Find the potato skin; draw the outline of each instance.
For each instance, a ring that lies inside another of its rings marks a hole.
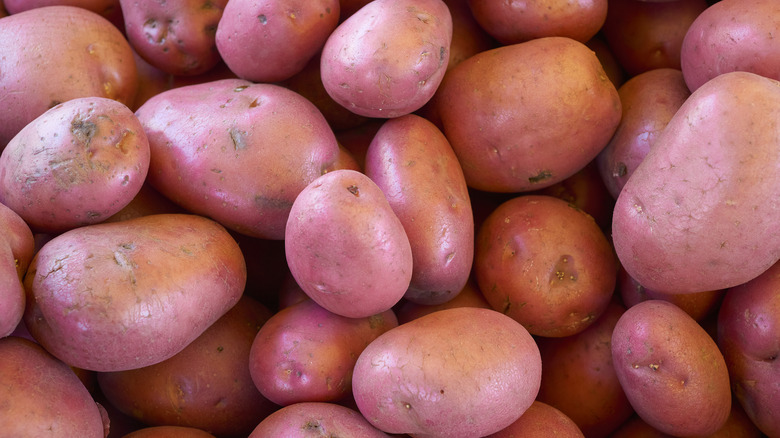
[[[731,394],[728,372],[724,358],[714,341],[698,323],[676,306],[668,302],[659,300],[648,300],[640,303],[628,309],[617,322],[611,340],[612,355],[616,374],[632,406],[641,418],[656,429],[674,436],[703,436],[714,433],[722,427],[729,415],[731,408]]]
[[[353,170],[336,170],[319,177],[303,190],[293,203],[285,233],[285,254],[291,274],[307,295],[324,308],[339,315],[355,318],[371,316],[392,308],[403,296],[409,286],[413,270],[411,245],[402,224],[393,211],[381,189],[365,175]]]
[[[413,260],[412,279],[404,298],[423,304],[441,304],[453,298],[464,286],[471,272],[474,249],[474,224],[468,190],[461,167],[446,138],[432,123],[416,115],[411,114],[386,121],[374,137],[367,151],[365,173],[379,186],[403,225],[411,244]]]
[[[312,103],[291,90],[273,84],[256,84],[238,79],[226,79],[172,89],[152,97],[135,112],[147,133],[152,153],[148,178],[150,184],[164,195],[191,212],[210,217],[232,230],[254,237],[281,240],[292,203],[303,188],[323,173],[334,170],[339,154],[338,144],[331,129],[322,115]]]
[[[609,141],[620,120],[621,108],[619,96],[594,53],[586,45],[565,37],[547,37],[481,52],[462,62],[448,72],[437,92],[436,103],[444,132],[459,159],[469,187],[483,191],[504,192],[530,191],[550,186],[572,175],[587,165]]]
[[[616,202],[613,217],[613,241],[618,257],[629,275],[646,288],[665,293],[687,293],[722,289],[743,283],[759,275],[780,259],[780,238],[771,219],[779,207],[775,194],[780,186],[779,149],[780,128],[775,121],[780,115],[780,87],[777,82],[748,72],[731,72],[716,77],[693,93],[673,116],[651,150],[626,183]]]
[[[35,243],[33,234],[24,220],[11,209],[0,203],[0,227],[3,231],[3,235],[0,239],[0,339],[13,333],[22,318],[25,305],[25,295],[22,280],[35,252]]]
[[[212,434],[197,428],[178,426],[168,426],[159,426],[145,427],[124,435],[122,438],[214,438],[216,437]]]
[[[503,430],[487,436],[486,438],[545,438],[550,436],[554,436],[560,438],[584,438],[583,432],[579,428],[576,423],[562,412],[554,407],[539,401],[535,400],[519,419]]]
[[[2,101],[0,108],[0,150],[4,147],[24,126],[57,104],[79,97],[97,96],[116,100],[126,105],[132,104],[137,88],[137,73],[130,45],[117,28],[104,18],[96,13],[74,6],[48,6],[18,13],[0,21],[0,41],[17,41],[17,44],[3,44],[0,48],[0,94]]]
[[[346,437],[377,438],[388,438],[388,435],[375,428],[355,410],[338,404],[322,402],[303,402],[293,404],[282,408],[270,415],[256,426],[249,438],[285,437],[292,438]]]
[[[77,6],[94,12],[100,14],[120,29],[122,29],[124,23],[119,0],[4,0],[5,9],[11,14],[17,14],[26,10],[42,7],[62,5]]]
[[[517,322],[494,310],[463,307],[437,311],[408,322],[386,332],[371,343],[358,358],[353,375],[353,393],[358,410],[376,427],[388,433],[406,433],[419,438],[434,437],[448,438],[484,436],[501,430],[517,420],[533,402],[538,392],[541,378],[541,361],[538,348],[530,334]]]
[[[448,7],[440,0],[374,0],[344,20],[329,36],[322,50],[321,59],[321,71],[322,81],[328,94],[338,103],[357,114],[369,117],[390,118],[408,114],[422,107],[434,94],[441,82],[448,65],[452,33],[452,20]]]
[[[32,229],[41,232],[57,233],[85,225],[101,222],[125,207],[138,193],[146,178],[150,160],[149,144],[140,122],[126,105],[111,99],[96,97],[75,98],[52,108],[24,127],[8,144],[0,156],[0,201],[18,213]]]
[[[32,336],[54,355],[72,366],[97,371],[117,371],[138,368],[160,362],[178,353],[235,304],[242,294],[246,278],[246,270],[243,256],[237,244],[222,226],[209,219],[193,215],[174,214],[146,216],[121,222],[84,226],[59,235],[46,243],[35,256],[24,279],[27,300],[24,321]]]

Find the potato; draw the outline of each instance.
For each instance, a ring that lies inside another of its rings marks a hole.
[[[149,143],[139,120],[127,106],[114,100],[98,97],[85,97],[71,100],[55,106],[25,126],[8,144],[0,156],[0,201],[18,213],[34,231],[56,233],[86,225],[101,222],[122,209],[137,195],[146,178],[150,160]]]
[[[168,0],[164,1],[150,0],[120,0],[124,21],[124,26],[129,43],[147,62],[165,72],[175,75],[195,75],[203,73],[214,67],[220,60],[215,41],[216,29],[228,0]]]
[[[775,195],[780,187],[780,129],[774,118],[780,117],[780,89],[777,82],[752,73],[734,72],[718,76],[694,92],[679,109],[656,140],[653,147],[626,183],[616,202],[613,218],[613,244],[622,264],[630,276],[646,288],[665,293],[687,293],[723,289],[743,283],[759,275],[780,259],[780,235],[775,232],[774,214],[780,206]]]
[[[552,337],[570,336],[582,331],[591,324],[604,312],[614,292],[617,270],[617,263],[607,238],[590,216],[557,198],[541,195],[524,195],[506,201],[491,213],[478,230],[475,251],[474,272],[479,287],[492,308],[515,319],[534,335]]]
[[[152,427],[146,427],[132,432],[123,436],[122,438],[214,438],[214,435],[202,430],[196,428],[177,426],[156,426]]]
[[[116,100],[126,105],[132,104],[137,89],[137,73],[130,45],[117,28],[100,15],[82,8],[71,6],[49,6],[22,12],[0,20],[0,41],[15,41],[15,44],[0,44],[0,103],[0,150],[4,147],[23,127],[52,107],[77,97],[104,97]]]
[[[548,37],[481,52],[462,62],[447,73],[437,93],[436,104],[444,132],[460,162],[469,187],[483,191],[516,192],[540,189],[562,181],[587,165],[609,141],[620,120],[621,108],[617,92],[594,53],[583,44],[565,37]]]
[[[417,437],[466,438],[489,435],[507,427],[519,418],[532,404],[538,392],[541,378],[541,361],[538,348],[528,331],[512,319],[493,310],[463,307],[443,310],[426,315],[390,330],[377,338],[362,352],[354,368],[353,393],[357,407],[366,419],[379,429],[391,434],[404,433]]]
[[[342,437],[381,438],[388,438],[388,436],[375,428],[355,410],[337,404],[321,402],[297,403],[284,407],[273,413],[257,425],[249,438],[261,438],[274,437],[297,438]]]
[[[442,0],[373,0],[342,22],[329,36],[322,50],[321,59],[321,75],[323,84],[328,94],[338,103],[357,114],[369,117],[391,118],[411,113],[422,107],[432,96],[440,84],[448,65],[452,31],[452,19],[448,8]]]
[[[780,4],[773,0],[721,0],[700,13],[690,26],[682,42],[681,53],[681,68],[687,85],[693,91],[717,75],[728,72],[739,71],[751,72],[780,81],[780,45],[773,36],[780,23]]]
[[[574,422],[561,411],[549,405],[539,401],[534,401],[519,419],[506,428],[493,434],[488,435],[487,438],[543,438],[551,436],[562,438],[584,438],[583,433]]]
[[[104,424],[101,409],[76,375],[68,366],[51,355],[40,346],[29,340],[13,336],[0,339],[0,397],[3,401],[0,405],[0,428],[5,436],[19,438],[34,438],[47,436],[66,437],[104,438],[109,424]]]
[[[430,313],[440,310],[456,307],[473,307],[491,309],[491,307],[478,287],[473,277],[470,277],[460,292],[450,300],[442,304],[432,305],[421,304],[404,299],[394,307],[394,311],[400,324],[408,322]]]
[[[777,414],[780,410],[780,369],[778,357],[780,353],[780,296],[777,291],[780,284],[780,264],[776,264],[753,280],[729,289],[726,293],[719,310],[717,322],[717,343],[723,353],[729,372],[733,393],[749,417],[763,433],[769,436],[780,436],[780,419]]]
[[[0,339],[13,333],[21,320],[23,315],[25,304],[25,295],[22,283],[23,277],[33,257],[35,246],[33,234],[23,219],[12,210],[0,203],[0,227],[3,231],[3,235],[0,239]]]
[[[611,347],[615,372],[633,408],[644,421],[660,431],[676,436],[704,436],[715,432],[723,426],[731,409],[731,394],[728,371],[724,359],[715,342],[703,328],[677,306],[663,300],[648,300],[629,308],[619,319],[612,334]]]
[[[361,318],[348,318],[328,311],[312,300],[305,300],[281,310],[272,316],[266,324],[261,327],[254,339],[249,356],[249,370],[254,384],[266,398],[279,405],[285,406],[302,402],[340,402],[352,393],[352,370],[359,355],[368,344],[381,334],[399,324],[391,309],[379,314]]]
[[[282,239],[292,203],[303,188],[323,173],[334,170],[340,153],[334,134],[322,115],[312,103],[291,90],[273,84],[256,84],[238,79],[225,79],[172,89],[154,96],[138,109],[136,113],[148,137],[152,154],[148,178],[149,183],[164,195],[191,212],[210,217],[232,230],[255,237],[267,239]]]
[[[338,26],[340,7],[338,0],[233,0],[227,3],[216,30],[216,46],[220,55],[230,69],[241,78],[254,82],[276,82],[288,79],[303,69],[309,61],[321,50],[330,34]]]
[[[402,224],[411,244],[413,263],[411,282],[404,298],[424,304],[441,304],[451,299],[460,292],[470,275],[474,251],[474,224],[468,190],[461,167],[446,138],[432,123],[421,117],[410,114],[386,121],[374,137],[367,150],[365,174],[380,187]]]
[[[58,235],[44,245],[35,256],[24,279],[27,300],[24,321],[32,336],[55,356],[72,366],[97,371],[119,371],[142,367],[163,361],[181,351],[234,305],[242,294],[246,278],[244,259],[237,244],[222,226],[208,219],[193,215],[173,214],[147,216],[122,222],[84,226]]]
[[[395,214],[381,189],[365,175],[353,170],[336,170],[317,178],[300,193],[293,203],[285,231],[285,254],[291,274],[304,291],[319,305],[336,314],[353,318],[367,317],[389,310],[403,297],[410,284],[413,266],[411,245],[401,222]]]
[[[17,14],[27,10],[41,7],[63,5],[80,7],[91,11],[100,14],[120,29],[123,29],[124,25],[122,13],[119,0],[4,0],[5,8],[12,14]]]
[[[204,331],[200,336],[171,358],[149,366],[131,370],[97,373],[97,379],[101,392],[114,407],[148,425],[172,425],[198,428],[220,436],[247,436],[261,420],[279,407],[263,397],[254,385],[247,365],[253,340],[261,326],[272,316],[270,310],[255,300],[244,295],[237,304]]]

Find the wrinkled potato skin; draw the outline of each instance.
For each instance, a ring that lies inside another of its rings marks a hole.
[[[128,41],[141,57],[151,64],[163,71],[175,75],[195,75],[207,72],[221,60],[216,48],[215,37],[217,26],[222,16],[227,0],[120,0],[124,21],[124,26]]]
[[[722,289],[743,283],[759,275],[780,259],[780,237],[772,220],[778,208],[777,198],[780,176],[776,163],[780,161],[780,127],[776,122],[780,115],[780,83],[745,71],[722,74],[692,93],[656,139],[653,147],[626,183],[617,199],[613,216],[613,244],[622,264],[631,277],[646,288],[664,293],[688,293]]]
[[[534,401],[531,406],[527,409],[519,419],[506,428],[496,433],[487,436],[486,438],[543,438],[554,436],[557,438],[584,438],[583,432],[578,427],[574,421],[559,410],[549,405],[539,401]]]
[[[608,78],[595,54],[582,43],[563,37],[548,37],[481,52],[462,62],[447,73],[437,93],[436,102],[444,132],[459,159],[469,187],[489,192],[519,192],[540,189],[562,181],[587,165],[609,141],[617,126],[621,115],[620,100],[616,89]]]
[[[390,438],[387,434],[375,428],[358,412],[350,408],[338,404],[322,402],[303,402],[284,407],[271,414],[258,424],[249,438],[283,437],[298,438],[343,437],[378,438]]]
[[[396,215],[401,220],[412,247],[413,269],[411,282],[404,298],[423,304],[441,304],[453,298],[464,286],[471,272],[474,248],[474,225],[468,190],[460,165],[446,138],[432,123],[417,115],[407,115],[386,121],[375,136],[367,151],[365,172],[382,190]]]
[[[613,332],[611,348],[616,374],[632,406],[639,416],[650,425],[662,432],[677,436],[704,436],[714,433],[724,425],[730,413],[732,398],[728,372],[724,358],[715,342],[699,324],[675,305],[662,300],[649,300],[629,308],[618,321]]]
[[[6,437],[71,437],[104,438],[104,425],[100,409],[90,394],[76,375],[68,366],[55,358],[37,344],[27,339],[11,336],[0,339],[0,398],[3,402],[0,406],[0,428]]]
[[[54,355],[72,366],[97,371],[118,371],[142,367],[163,361],[179,352],[232,307],[242,294],[246,278],[245,262],[237,244],[222,226],[208,219],[193,215],[176,214],[147,216],[122,222],[85,226],[62,234],[47,242],[32,261],[24,280],[27,299],[24,321],[32,336]]]
[[[777,291],[780,286],[780,264],[776,264],[757,278],[728,290],[720,307],[717,325],[717,342],[723,353],[729,371],[733,393],[747,414],[762,432],[769,436],[780,436],[780,419],[776,414],[780,409],[780,359],[780,295]]]
[[[353,394],[358,410],[375,426],[388,433],[407,433],[415,437],[468,438],[495,433],[515,422],[533,402],[538,392],[541,379],[541,361],[538,348],[532,337],[520,324],[498,312],[488,309],[462,307],[443,310],[426,315],[399,326],[381,335],[364,350],[356,363],[353,376]]]
[[[331,129],[318,109],[301,95],[280,86],[269,84],[254,84],[237,78],[175,88],[150,98],[136,113],[146,132],[152,152],[148,180],[150,184],[164,195],[189,211],[211,217],[231,230],[254,237],[282,240],[293,201],[304,187],[324,173],[334,169],[340,154],[338,144]]]
[[[24,127],[8,144],[0,157],[0,201],[18,213],[34,231],[55,233],[103,221],[123,208],[137,195],[146,178],[150,160],[149,144],[140,122],[129,108],[123,104],[107,98],[86,97],[71,100],[54,107]]]
[[[440,0],[375,0],[363,7],[340,24],[327,39],[321,54],[321,77],[326,90],[335,101],[351,111],[367,117],[390,118],[408,114],[422,107],[435,93],[447,69],[452,35],[452,20],[448,7]]]
[[[60,103],[79,97],[104,97],[116,100],[126,105],[132,105],[137,87],[137,73],[130,45],[119,30],[100,15],[82,8],[71,6],[50,6],[22,12],[8,17],[0,22],[0,41],[16,41],[17,43],[0,45],[0,103],[0,150],[4,147],[22,128],[47,110]]]

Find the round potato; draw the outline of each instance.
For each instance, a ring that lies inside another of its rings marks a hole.
[[[519,419],[503,430],[487,436],[486,438],[545,438],[550,436],[554,436],[558,438],[583,438],[585,436],[574,421],[559,410],[549,405],[539,401],[534,401],[531,406],[527,409]]]
[[[304,402],[294,404],[284,407],[273,413],[257,425],[249,438],[283,437],[290,438],[348,437],[373,438],[390,438],[386,434],[375,428],[355,410],[338,404],[319,402]]]
[[[25,304],[25,295],[22,283],[23,278],[36,249],[33,233],[23,219],[12,210],[0,203],[0,229],[4,230],[4,234],[0,239],[0,339],[13,333],[21,320],[23,315]]]

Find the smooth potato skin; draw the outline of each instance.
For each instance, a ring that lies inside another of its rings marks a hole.
[[[677,436],[702,436],[716,432],[723,426],[731,410],[731,391],[728,372],[724,358],[714,341],[698,323],[675,305],[661,300],[649,300],[638,304],[626,310],[616,324],[611,341],[612,355],[616,374],[633,408],[644,421],[662,432]]]
[[[37,344],[27,339],[11,336],[0,339],[0,398],[3,402],[0,406],[0,428],[5,436],[18,438],[67,437],[104,438],[104,426],[100,408],[74,372],[65,364],[58,360]]]
[[[388,438],[388,435],[375,428],[358,412],[350,408],[338,404],[322,402],[301,402],[284,407],[273,413],[260,422],[248,437],[252,438],[282,437],[293,438],[346,437],[377,438]]]
[[[124,23],[119,0],[4,0],[4,5],[7,11],[11,14],[16,14],[23,11],[40,7],[64,5],[80,7],[94,12],[100,14],[120,29],[122,29]]]
[[[574,421],[556,408],[542,402],[535,400],[519,419],[503,430],[487,436],[487,438],[545,438],[550,436],[554,436],[558,438],[583,438],[585,436]]]
[[[85,225],[101,222],[125,207],[138,193],[146,178],[150,160],[149,143],[140,122],[127,106],[112,99],[96,97],[75,98],[52,108],[24,127],[8,144],[0,156],[0,201],[18,213],[32,229],[41,232],[57,233]]]
[[[214,438],[215,436],[205,431],[196,428],[177,426],[159,426],[145,427],[127,434],[121,438]]]
[[[322,50],[321,59],[321,73],[323,85],[330,96],[345,108],[363,116],[381,118],[390,118],[408,114],[422,107],[433,95],[440,84],[447,68],[452,37],[452,19],[448,7],[440,0],[374,0],[343,21],[329,36]]]
[[[608,142],[617,127],[621,114],[620,99],[614,86],[608,78],[595,54],[583,44],[566,37],[547,37],[481,52],[462,62],[448,72],[437,92],[436,104],[444,132],[459,159],[469,187],[483,191],[500,192],[524,192],[543,188],[561,181],[586,166]]]
[[[27,299],[24,321],[32,336],[55,356],[72,366],[97,371],[117,371],[138,368],[160,362],[178,353],[235,304],[242,294],[246,278],[245,262],[237,244],[222,226],[211,220],[196,215],[174,214],[147,216],[122,222],[85,226],[59,235],[46,243],[32,261],[24,280]]]
[[[474,251],[474,225],[467,185],[460,165],[446,138],[432,123],[419,116],[410,114],[386,121],[375,135],[367,151],[365,173],[379,186],[403,225],[412,247],[413,267],[411,282],[404,298],[424,304],[441,304],[451,299],[460,292],[470,275]]]
[[[779,207],[774,196],[780,186],[780,173],[778,169],[780,128],[775,121],[780,115],[780,87],[777,82],[751,73],[733,72],[716,77],[693,93],[673,116],[651,150],[626,183],[616,202],[613,217],[612,235],[616,252],[628,274],[645,287],[662,293],[687,293],[722,289],[743,283],[761,274],[780,258],[780,237],[771,218]]]
[[[0,339],[13,333],[22,318],[25,305],[25,297],[22,280],[35,252],[35,243],[33,234],[26,222],[11,209],[0,203],[0,229],[4,230],[0,241]]]
[[[437,311],[398,326],[381,335],[364,350],[356,363],[353,376],[353,394],[358,410],[375,426],[388,433],[405,433],[419,438],[434,437],[444,438],[485,436],[509,426],[532,404],[538,392],[541,378],[541,361],[538,348],[530,334],[518,323],[495,310],[463,307]]]

